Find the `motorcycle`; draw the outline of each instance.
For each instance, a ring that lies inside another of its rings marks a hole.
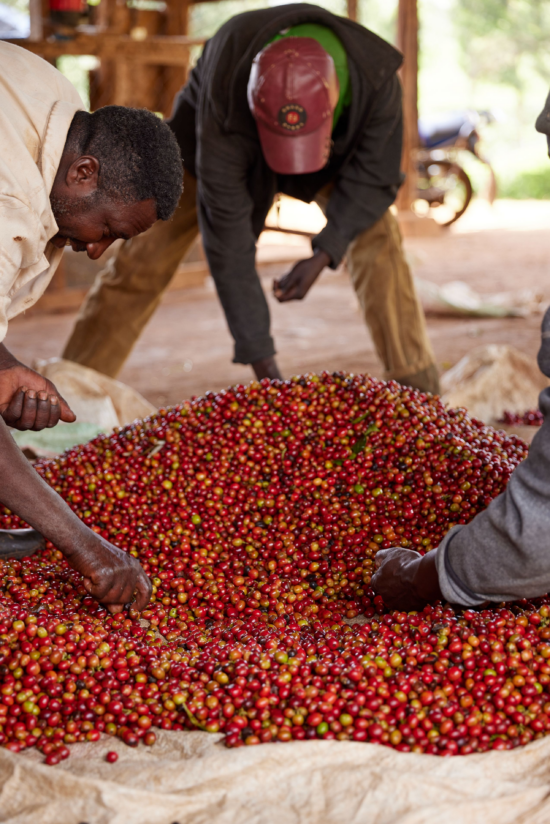
[[[458,160],[459,151],[468,151],[489,168],[489,182],[488,199],[492,204],[496,195],[496,178],[489,161],[481,154],[479,128],[496,120],[491,113],[466,110],[419,118],[418,126],[420,147],[417,153],[417,187],[416,200],[413,207],[418,214],[426,214],[432,209],[440,208],[439,223],[444,226],[451,225],[464,214],[473,196],[473,188],[470,178]],[[287,214],[288,198],[278,195],[266,221],[265,229],[285,233],[296,234],[312,237],[316,232],[297,225],[296,215]],[[302,206],[302,209],[315,208]]]
[[[496,196],[496,178],[490,163],[481,153],[479,145],[481,139],[479,129],[495,120],[494,116],[489,112],[479,112],[471,110],[465,110],[430,116],[420,117],[418,125],[420,147],[417,156],[417,170],[418,174],[416,210],[424,214],[430,209],[444,206],[446,214],[440,223],[445,226],[451,225],[461,217],[468,207],[473,195],[473,187],[470,178],[458,160],[458,151],[467,151],[473,155],[489,169],[489,186],[487,196],[491,204]]]

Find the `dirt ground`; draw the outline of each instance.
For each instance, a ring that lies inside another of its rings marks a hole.
[[[478,200],[456,226],[436,237],[406,239],[406,250],[416,277],[439,284],[460,279],[481,293],[533,289],[543,297],[542,306],[550,304],[550,201],[498,201],[493,208]],[[232,342],[210,278],[204,287],[173,291],[167,294],[118,377],[135,388],[156,405],[174,404],[185,398],[251,379],[250,368],[231,363]],[[290,263],[263,263],[260,272],[272,315],[272,329],[276,342],[280,367],[285,377],[309,371],[340,370],[367,372],[379,377],[382,371],[345,270],[337,272],[325,271],[304,302],[280,306],[270,294],[271,280],[287,271]],[[428,326],[439,368],[443,372],[476,346],[492,343],[510,343],[533,358],[539,346],[540,313],[525,318],[479,319],[428,314]],[[31,363],[35,359],[59,356],[75,317],[71,314],[21,316],[11,321],[6,345],[22,362]],[[307,245],[295,239],[296,259],[307,256]],[[264,248],[263,259],[270,259],[269,249]]]

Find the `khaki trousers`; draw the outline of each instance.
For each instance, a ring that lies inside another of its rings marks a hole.
[[[63,357],[114,377],[120,370],[142,331],[157,307],[179,264],[198,234],[196,202],[196,181],[187,174],[185,189],[173,219],[167,222],[159,221],[145,233],[125,242],[100,273],[82,305],[70,338],[63,353]],[[403,253],[399,228],[389,209],[377,223],[357,237],[350,245],[347,255],[348,266],[355,290],[387,379],[403,379],[431,369],[435,374],[434,357],[426,332],[424,316],[416,294],[411,274]],[[438,387],[421,386],[436,392]]]
[[[434,355],[427,333],[423,310],[417,295],[413,279],[403,251],[401,236],[397,220],[388,209],[373,226],[359,235],[350,245],[347,252],[347,264],[355,291],[378,355],[384,367],[384,377],[406,383],[403,379],[410,378],[424,372],[431,373],[427,383],[424,377],[418,381],[419,387],[434,392],[439,391]]]

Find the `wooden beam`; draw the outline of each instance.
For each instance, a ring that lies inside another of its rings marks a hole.
[[[417,0],[399,0],[397,44],[404,56],[404,62],[400,73],[403,91],[404,138],[403,143],[402,168],[406,175],[406,179],[398,195],[397,203],[399,210],[409,210],[416,197],[417,176],[416,169],[416,154],[419,142],[418,135],[418,17]]]
[[[48,60],[56,59],[64,55],[94,55],[101,59],[111,60],[118,59],[130,60],[143,65],[174,66],[187,67],[189,47],[196,45],[203,45],[207,39],[202,37],[172,36],[151,36],[139,42],[128,35],[113,35],[106,32],[99,35],[79,34],[72,40],[35,42],[28,40],[10,41]]]

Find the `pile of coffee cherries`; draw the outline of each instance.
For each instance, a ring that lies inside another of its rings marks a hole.
[[[117,735],[130,746],[154,743],[155,729],[221,732],[228,747],[317,738],[376,742],[407,752],[451,755],[517,747],[550,730],[550,607],[546,600],[464,612],[437,603],[420,613],[389,612],[369,587],[377,550],[397,545],[425,552],[436,546],[451,526],[466,523],[503,490],[515,466],[527,455],[525,443],[446,407],[437,399],[390,382],[336,373],[240,386],[184,403],[37,465],[38,472],[91,528],[139,559],[153,583],[153,598],[141,616],[131,610],[113,617],[87,595],[81,580],[53,545],[31,559],[0,561],[0,744],[16,752],[35,745],[53,765],[68,755],[71,742],[97,740],[102,733]],[[6,509],[0,520],[5,529],[24,525]]]
[[[507,411],[504,412],[503,417],[500,423],[508,425],[516,425],[541,426],[543,422],[543,416],[539,409],[530,410],[522,414],[519,414]]]

